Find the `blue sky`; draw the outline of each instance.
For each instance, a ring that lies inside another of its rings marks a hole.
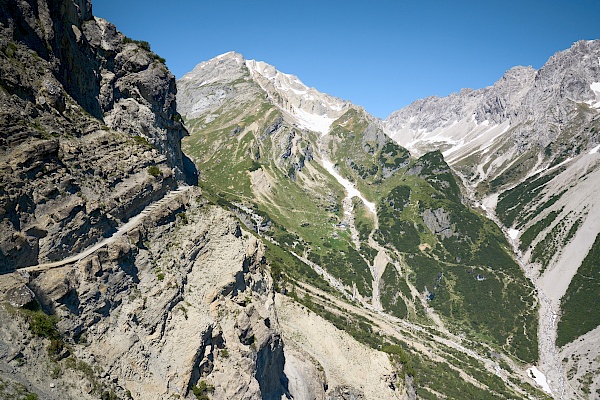
[[[179,78],[199,63],[231,50],[241,53],[248,59],[265,61],[283,72],[296,75],[307,85],[365,107],[371,113],[382,118],[420,98],[433,95],[444,96],[466,87],[475,89],[491,85],[508,69],[516,65],[531,65],[538,69],[556,52],[567,48],[577,40],[600,39],[600,0],[451,1],[447,0],[409,1],[268,0],[262,1],[204,0],[92,0],[94,14],[113,22],[121,32],[134,39],[148,41],[155,52],[166,59],[168,67]]]

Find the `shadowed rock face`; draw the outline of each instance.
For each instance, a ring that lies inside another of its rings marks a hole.
[[[113,25],[103,19],[92,17],[90,1],[72,1],[38,2],[31,1],[6,1],[0,13],[0,21],[2,25],[2,46],[10,51],[19,45],[24,45],[38,56],[24,65],[26,71],[13,71],[23,64],[14,63],[14,58],[7,54],[3,67],[2,85],[10,93],[17,90],[25,99],[48,105],[60,112],[64,111],[64,96],[68,95],[87,113],[106,122],[109,127],[116,130],[145,137],[163,153],[174,167],[183,170],[179,142],[185,131],[176,112],[174,76],[168,71],[159,57],[150,51],[148,46],[127,40]],[[29,79],[15,81],[14,72],[28,75]],[[42,78],[41,83],[36,78]]]
[[[41,1],[3,1],[0,10],[0,107],[0,231],[0,271],[63,258],[108,234],[124,219],[128,218],[186,178],[186,172],[193,178],[195,170],[182,154],[180,144],[182,136],[187,134],[176,111],[174,77],[145,43],[128,40],[111,24],[92,15],[90,2],[85,0]],[[160,172],[156,177],[148,174],[148,167],[156,165]]]

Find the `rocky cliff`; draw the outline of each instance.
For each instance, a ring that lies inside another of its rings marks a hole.
[[[0,191],[0,271],[60,259],[83,248],[113,231],[115,227],[185,179],[185,168],[179,142],[186,132],[176,111],[174,78],[157,55],[151,52],[147,43],[133,41],[120,34],[113,25],[92,15],[90,1],[13,1],[5,0],[0,10],[0,124],[3,132],[0,138],[0,166],[2,183]]]
[[[0,397],[5,398],[155,398],[185,397],[204,392],[219,398],[281,398],[285,393],[283,346],[273,305],[273,291],[260,242],[242,231],[229,214],[217,207],[204,205],[199,192],[164,195],[183,183],[193,181],[195,170],[187,165],[179,143],[186,132],[176,111],[174,77],[147,43],[125,38],[113,25],[92,15],[90,1],[3,1],[0,16],[0,119],[2,126],[0,164],[2,169],[0,260],[3,305],[0,314]],[[64,259],[113,234],[108,244],[76,263],[50,270],[51,261]],[[25,273],[25,266],[48,265]],[[169,199],[147,208],[147,204],[165,197]]]
[[[118,240],[71,267],[35,273],[10,274],[2,282],[2,292],[8,304],[0,310],[2,331],[0,337],[0,381],[11,387],[23,387],[45,399],[84,398],[127,398],[148,399],[180,397],[193,398],[193,391],[209,390],[216,399],[279,399],[287,393],[284,369],[283,344],[274,305],[272,282],[265,264],[263,245],[252,236],[241,231],[237,223],[228,213],[217,207],[206,205],[196,193],[189,192],[179,195],[147,216],[140,225]]]

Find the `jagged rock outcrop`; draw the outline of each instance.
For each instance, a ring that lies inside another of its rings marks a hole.
[[[307,87],[295,76],[279,72],[272,66],[261,61],[247,60],[239,53],[229,52],[197,65],[193,70],[183,76],[178,83],[180,90],[178,98],[180,112],[189,119],[203,116],[207,124],[219,116],[211,113],[224,104],[229,108],[242,106],[250,101],[258,94],[262,96],[266,92],[268,100],[285,112],[292,122],[303,128],[325,133],[333,121],[345,113],[350,107],[350,103]]]
[[[492,86],[476,90],[470,89],[463,89],[458,93],[454,93],[446,97],[433,96],[418,100],[406,107],[391,114],[386,120],[386,124],[389,130],[395,134],[395,138],[402,141],[409,142],[401,132],[425,130],[432,131],[440,127],[447,127],[456,122],[472,116],[476,122],[481,123],[486,120],[498,124],[515,114],[515,108],[520,106],[520,102],[527,90],[533,83],[536,72],[533,68],[517,66],[508,70],[502,78]],[[413,140],[419,138],[415,136]]]
[[[417,153],[422,153],[436,149],[442,150],[449,163],[462,171],[474,185],[484,181],[486,185],[503,173],[511,175],[510,179],[503,178],[491,183],[492,189],[523,177],[527,170],[549,165],[558,153],[574,154],[574,149],[566,140],[565,133],[576,134],[579,126],[590,124],[600,102],[600,40],[575,42],[571,48],[557,53],[539,70],[528,67],[515,67],[507,71],[503,77],[492,86],[477,90],[466,89],[443,98],[431,97],[417,101],[406,107],[391,114],[384,123],[390,136],[400,144]],[[597,140],[593,138],[578,138],[577,142],[584,142],[580,151],[591,148]]]
[[[12,381],[21,382],[46,399],[96,398],[104,392],[139,399],[168,398],[175,395],[181,398],[194,398],[193,387],[214,386],[211,398],[219,399],[280,399],[288,394],[284,368],[284,350],[274,306],[272,281],[265,266],[264,247],[253,236],[241,231],[238,224],[230,214],[215,206],[205,205],[196,192],[176,197],[170,204],[150,213],[140,226],[107,248],[99,250],[75,265],[30,275],[14,275],[0,287],[3,297],[15,298],[14,292],[31,287],[36,294],[35,300],[56,316],[59,336],[44,339],[27,328],[23,320],[28,314],[20,308],[0,308],[1,330],[0,347],[10,354],[21,354],[22,362],[13,362],[14,357],[3,358],[0,364],[0,377],[7,378],[1,372],[10,371]],[[47,364],[63,373],[49,376],[41,373]],[[71,343],[68,353],[61,355],[66,342]]]
[[[423,214],[423,221],[429,230],[435,234],[440,235],[447,238],[453,235],[451,222],[448,215],[443,208],[439,208],[434,210],[426,209]]]
[[[0,225],[0,271],[62,258],[81,249],[112,231],[118,225],[185,179],[185,173],[194,174],[181,151],[180,140],[186,132],[176,111],[174,78],[157,55],[151,52],[147,43],[128,40],[111,24],[92,15],[90,2],[66,0],[55,2],[26,0],[12,1],[5,0],[0,11],[0,123],[3,133],[0,139]]]

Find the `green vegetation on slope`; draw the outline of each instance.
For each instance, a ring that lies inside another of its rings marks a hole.
[[[412,378],[412,385],[419,398],[430,399],[438,399],[440,394],[448,398],[505,399],[521,398],[509,389],[499,377],[487,371],[480,362],[450,348],[445,348],[445,361],[434,361],[416,351],[405,343],[393,337],[387,337],[368,319],[360,315],[343,310],[321,298],[313,295],[303,289],[302,294],[292,293],[291,296],[298,302],[330,322],[339,329],[348,333],[357,341],[377,350],[387,353],[392,363],[397,369],[398,374],[402,379],[408,376]],[[476,382],[467,381],[462,377],[457,368],[467,372]],[[542,394],[532,387],[527,387],[538,398],[544,398]],[[444,346],[436,344],[438,351]]]
[[[516,222],[520,225],[534,217],[536,215],[522,215],[525,209],[532,204],[540,194],[545,185],[558,175],[564,171],[563,167],[545,175],[540,176],[540,174],[535,175],[527,179],[520,184],[513,188],[504,192],[500,196],[496,209],[496,213],[498,217],[505,226],[510,227]],[[550,200],[537,208],[537,213],[541,212],[549,207],[560,198],[561,194],[553,196]]]
[[[410,152],[389,139],[377,125],[374,121],[370,121],[364,110],[352,108],[339,118],[333,122],[328,139],[328,155],[342,176],[355,183],[363,195],[370,201],[377,202],[393,188],[397,185],[397,177],[405,170],[410,161]]]
[[[410,281],[433,308],[448,318],[450,325],[511,352],[524,361],[533,362],[537,359],[537,323],[535,313],[535,302],[531,294],[533,289],[510,254],[510,248],[501,230],[491,221],[475,213],[460,202],[460,191],[453,175],[438,151],[427,154],[410,165],[406,174],[400,177],[400,184],[379,202],[379,231],[378,240],[383,243],[387,242],[404,255],[404,260],[413,272]],[[395,292],[390,290],[389,282],[384,278],[381,300],[394,298]]]
[[[575,340],[578,337],[594,329],[600,325],[600,314],[598,311],[600,308],[600,233],[596,238],[592,247],[573,278],[570,283],[566,293],[561,300],[561,308],[562,314],[557,327],[557,345],[560,347]]]
[[[539,234],[542,231],[552,224],[552,223],[560,213],[563,210],[557,211],[550,211],[547,216],[532,225],[521,235],[519,248],[522,252],[527,249]]]
[[[406,282],[398,273],[392,264],[388,264],[382,276],[382,284],[380,288],[381,294],[381,303],[385,311],[399,318],[405,318],[408,313],[407,307],[402,297],[402,294],[409,295],[410,291]]]
[[[332,124],[330,134],[323,137],[290,124],[279,110],[258,95],[244,104],[222,104],[208,119],[204,116],[187,122],[191,136],[184,140],[184,150],[193,157],[200,173],[200,182],[207,196],[212,196],[216,202],[240,213],[240,204],[271,223],[260,232],[274,239],[274,243],[267,243],[267,259],[278,291],[290,291],[303,281],[325,290],[330,290],[324,280],[292,252],[321,266],[348,287],[354,287],[368,301],[372,295],[372,276],[369,266],[379,251],[369,245],[370,236],[383,245],[400,270],[389,264],[384,272],[380,286],[380,299],[385,310],[401,318],[424,318],[410,310],[422,310],[421,300],[429,295],[428,303],[446,319],[448,326],[517,356],[528,363],[537,360],[536,309],[531,287],[510,255],[510,249],[500,229],[493,223],[463,205],[461,192],[453,173],[439,151],[428,153],[418,159],[411,159],[408,151],[390,140],[373,120],[362,109],[352,108]],[[375,219],[364,205],[355,200],[353,209],[360,250],[355,247],[348,228],[343,224],[342,200],[346,193],[315,159],[322,153],[332,161],[341,175],[354,183],[364,196],[377,204],[379,227],[375,230]],[[422,298],[414,298],[408,285],[414,286],[421,294]]]
[[[300,261],[293,256],[283,257],[284,251],[293,251],[316,262],[349,287],[356,285],[358,291],[367,298],[371,295],[372,279],[368,265],[353,245],[348,229],[340,224],[343,214],[341,203],[344,193],[343,189],[320,165],[313,161],[314,145],[318,140],[315,134],[300,130],[284,121],[280,112],[261,97],[257,96],[241,107],[224,104],[208,120],[203,117],[187,121],[190,136],[183,141],[184,149],[195,162],[200,173],[200,184],[208,197],[212,196],[215,202],[231,209],[240,209],[235,204],[242,204],[271,223],[272,229],[269,233],[281,247],[282,251],[275,250],[275,244],[269,245],[276,254],[277,265],[293,266],[298,273],[294,278],[308,279],[311,275],[306,269],[300,268]],[[276,266],[276,276],[280,275]],[[366,217],[363,222],[369,224]]]

